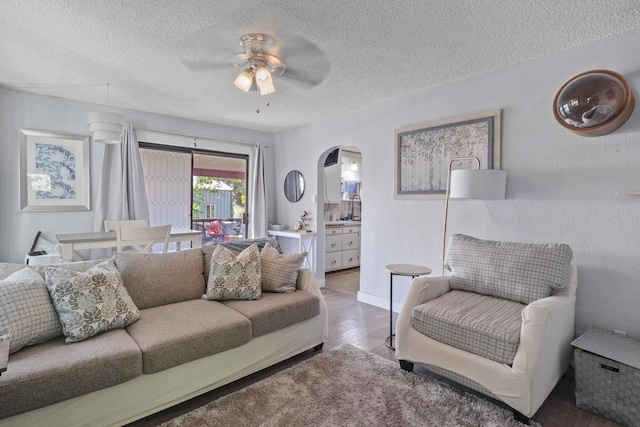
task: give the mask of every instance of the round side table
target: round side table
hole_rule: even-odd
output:
[[[409,264],[390,264],[385,266],[386,270],[390,272],[390,320],[389,325],[390,335],[386,338],[385,343],[388,348],[395,350],[395,348],[393,340],[395,336],[393,332],[393,275],[402,276],[410,276],[412,279],[416,277],[429,274],[433,271],[429,268],[424,266]]]

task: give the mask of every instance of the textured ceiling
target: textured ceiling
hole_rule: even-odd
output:
[[[362,1],[326,0],[174,0],[0,0],[0,86],[87,102],[107,104],[106,83],[110,83],[110,105],[269,132],[284,131],[449,82],[504,67],[640,27],[640,1],[565,0],[414,0],[372,0]],[[281,56],[288,68],[284,75],[273,79],[278,92],[268,97],[270,107],[255,92],[243,93],[232,85],[239,70],[232,66],[240,49],[239,36],[249,32],[265,32],[278,40]],[[254,112],[259,104],[261,113]]]

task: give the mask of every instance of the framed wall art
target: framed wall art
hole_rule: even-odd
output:
[[[500,109],[489,112],[435,122],[408,126],[395,130],[395,188],[394,193],[396,199],[444,199],[447,185],[448,167],[453,158],[474,156],[480,159],[481,168],[500,169]],[[454,162],[452,169],[471,167],[464,162]]]
[[[89,136],[62,134],[24,129],[19,129],[20,159],[20,208],[22,212],[41,211],[75,211],[90,210],[90,169]]]

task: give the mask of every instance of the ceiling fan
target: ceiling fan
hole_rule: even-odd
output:
[[[254,80],[261,95],[267,95],[275,92],[275,87],[273,81],[272,75],[275,74],[279,76],[285,72],[286,66],[282,60],[276,55],[274,51],[276,44],[275,40],[266,34],[254,33],[242,35],[240,39],[244,52],[237,56],[243,59],[248,67],[242,72],[238,76],[234,82],[235,86],[247,93],[252,88]]]
[[[255,87],[262,96],[275,92],[274,77],[280,77],[289,84],[304,89],[310,89],[322,83],[330,68],[330,63],[318,46],[301,36],[291,35],[285,36],[281,45],[273,37],[262,33],[248,33],[240,37],[241,52],[236,55],[236,61],[222,58],[183,60],[183,64],[190,70],[196,72],[208,71],[232,66],[243,69],[233,83],[246,93]],[[283,57],[287,62],[286,66]]]

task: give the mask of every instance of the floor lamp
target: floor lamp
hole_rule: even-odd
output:
[[[450,199],[504,199],[506,191],[506,172],[501,170],[489,169],[480,169],[480,160],[476,157],[461,157],[452,159],[449,165],[445,201],[445,207],[442,248],[442,274],[444,277],[444,266],[445,258],[448,209]],[[475,169],[460,169],[452,170],[453,162],[473,160],[476,167]]]

